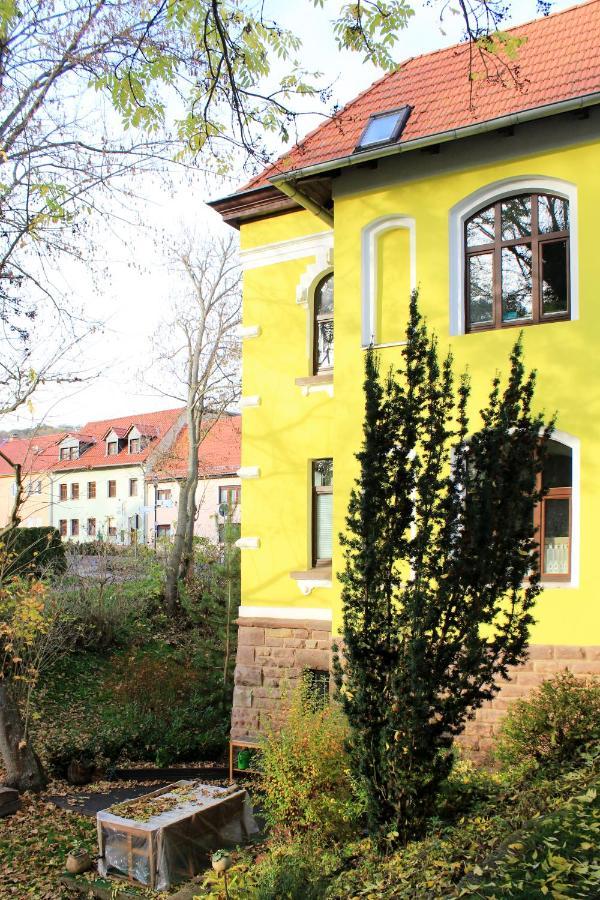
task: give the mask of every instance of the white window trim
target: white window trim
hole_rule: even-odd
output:
[[[409,229],[410,288],[413,292],[416,287],[416,223],[415,218],[400,214],[395,214],[377,218],[364,227],[361,234],[362,280],[362,313],[361,344],[364,349],[372,344],[378,347],[379,325],[377,321],[377,307],[376,303],[378,279],[377,252],[378,241],[382,234],[390,230]],[[393,342],[380,346],[394,346],[397,342]]]
[[[569,581],[541,581],[544,590],[565,589],[571,589],[579,587],[580,577],[580,553],[581,531],[580,496],[580,470],[581,448],[580,440],[567,432],[556,429],[552,432],[551,439],[571,449],[572,477],[571,500],[571,576]]]
[[[537,191],[554,194],[569,200],[570,230],[569,250],[570,268],[570,298],[571,320],[577,320],[579,316],[578,226],[578,203],[577,186],[564,180],[545,176],[524,176],[517,178],[504,179],[487,185],[472,193],[452,207],[449,214],[450,308],[449,314],[450,334],[454,336],[466,334],[464,284],[465,278],[464,226],[467,219],[480,209],[512,194],[530,191]]]

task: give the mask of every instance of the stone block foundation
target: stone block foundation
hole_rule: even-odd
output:
[[[244,618],[236,620],[239,628],[232,715],[231,738],[253,740],[272,723],[276,724],[278,718],[284,710],[286,693],[294,688],[304,669],[313,669],[327,671],[331,670],[331,627],[329,622],[318,620],[311,621],[268,618]]]
[[[239,627],[232,715],[231,738],[254,740],[271,723],[275,725],[285,706],[286,691],[293,689],[304,669],[331,670],[332,640],[330,623],[322,621],[238,618]],[[479,763],[486,762],[496,739],[504,714],[514,700],[526,696],[543,681],[568,668],[577,676],[600,676],[600,646],[556,645],[532,645],[529,650],[529,660],[521,666],[513,668],[510,680],[503,683],[497,696],[478,710],[458,740],[466,756]]]
[[[583,677],[600,675],[600,646],[556,645],[531,645],[529,649],[529,659],[522,666],[512,667],[510,681],[503,682],[500,691],[493,700],[486,703],[476,712],[474,719],[468,722],[464,733],[459,737],[458,742],[466,756],[483,765],[488,760],[498,734],[503,716],[514,700],[525,697],[545,680],[568,668],[577,676]]]

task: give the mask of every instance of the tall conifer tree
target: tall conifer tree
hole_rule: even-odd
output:
[[[377,356],[371,348],[366,356],[363,446],[357,457],[361,470],[350,500],[346,532],[342,537],[346,564],[343,576],[343,662],[336,660],[336,680],[351,727],[354,758],[367,787],[370,827],[374,834],[404,841],[420,832],[433,810],[439,789],[451,770],[453,741],[484,701],[493,697],[510,666],[525,661],[534,603],[540,589],[532,511],[541,498],[539,477],[553,424],[532,411],[536,373],[524,371],[521,337],[511,351],[509,380],[503,392],[497,375],[477,429],[471,432],[467,411],[471,385],[465,374],[455,388],[450,354],[440,362],[436,337],[431,337],[419,312],[416,292],[412,297],[402,367],[381,377]]]

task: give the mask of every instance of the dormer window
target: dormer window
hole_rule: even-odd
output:
[[[136,454],[140,452],[140,437],[131,438],[129,442],[129,454]]]
[[[79,458],[79,445],[75,444],[77,445],[63,446],[59,448],[59,457],[60,461],[71,460],[75,460]]]
[[[107,442],[107,456],[118,455],[118,440],[111,440]]]
[[[363,131],[355,150],[355,152],[385,145],[398,141],[406,125],[412,109],[409,105],[372,115]]]

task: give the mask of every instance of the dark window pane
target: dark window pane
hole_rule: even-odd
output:
[[[316,487],[332,486],[333,482],[333,460],[330,458],[326,458],[313,461],[313,485]]]
[[[501,208],[502,230],[502,240],[510,240],[531,235],[531,197],[527,196],[525,197],[515,197],[502,202]]]
[[[317,354],[316,367],[317,371],[328,368],[332,368],[334,364],[334,328],[332,320],[316,323],[317,331]]]
[[[571,453],[569,449],[568,453],[556,453],[550,452],[547,457],[544,464],[543,479],[543,485],[545,489],[571,487],[572,485],[572,466]]]
[[[324,279],[318,286],[315,293],[315,305],[317,315],[333,314],[334,284],[334,280],[333,273]]]
[[[570,543],[569,526],[569,509],[570,503],[568,499],[546,499],[545,504],[545,520],[543,558],[544,574],[568,574],[569,568],[569,547]]]
[[[469,317],[472,325],[491,323],[493,319],[493,253],[488,253],[468,257],[469,309]]]
[[[532,254],[530,245],[515,245],[517,246],[502,249],[502,322],[532,317]]]
[[[492,206],[480,212],[467,222],[467,246],[470,247],[493,243],[495,235],[495,207]]]
[[[561,198],[543,195],[538,197],[538,209],[539,231],[543,233],[549,233],[559,231],[565,231],[569,229],[569,206],[568,201]]]
[[[542,272],[542,313],[546,315],[565,313],[568,307],[567,284],[567,240],[562,240],[541,244]]]
[[[315,543],[316,557],[319,560],[331,559],[332,555],[332,518],[333,494],[329,493],[321,493],[316,495],[316,539]]]

